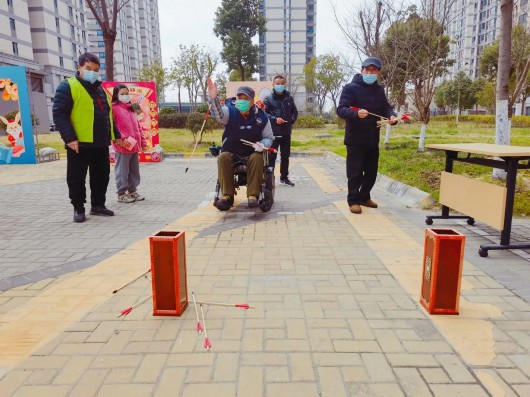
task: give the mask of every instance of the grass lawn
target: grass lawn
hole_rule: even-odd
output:
[[[379,171],[387,176],[423,190],[438,198],[439,180],[440,172],[445,168],[445,155],[443,151],[433,151],[417,152],[420,124],[400,124],[392,129],[390,143],[386,146],[381,144]],[[495,139],[494,127],[486,127],[469,122],[461,123],[457,126],[452,122],[438,122],[428,124],[426,143],[467,143],[471,142],[494,143]],[[294,129],[292,139],[292,151],[330,151],[345,157],[346,151],[343,142],[344,131],[339,129],[334,125],[327,125],[321,129]],[[175,130],[161,129],[160,134],[161,145],[167,153],[192,153],[194,142],[192,134],[187,130]],[[518,184],[515,199],[514,215],[518,217],[530,216],[530,170],[520,170],[518,174]],[[454,169],[455,173],[464,174],[488,182],[502,184],[504,183],[491,180],[491,168],[455,162]],[[530,146],[530,129],[512,128],[510,141],[512,145]],[[222,130],[204,133],[203,142],[197,145],[196,153],[208,152],[208,147],[214,142],[220,146]],[[64,153],[64,146],[57,133],[39,135],[39,145],[53,147]],[[318,138],[314,135],[324,133],[330,134],[331,138]],[[384,137],[384,129],[381,133],[382,142]]]

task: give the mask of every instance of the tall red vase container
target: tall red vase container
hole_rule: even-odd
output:
[[[153,299],[153,315],[158,316],[181,316],[188,305],[187,280],[185,243],[185,233],[177,231],[161,231],[153,236],[149,237],[151,260],[152,289]]]
[[[462,270],[465,244],[465,236],[452,229],[426,229],[425,236],[423,263],[423,271],[420,302],[423,307],[431,314],[448,314],[459,315],[459,302]]]

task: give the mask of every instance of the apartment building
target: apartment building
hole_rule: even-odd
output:
[[[33,50],[33,37],[31,17],[29,6],[27,0],[0,0],[0,65],[9,66],[26,66],[30,98],[32,105],[32,112],[40,122],[38,130],[45,131],[49,130],[49,114],[46,105],[45,82],[46,73],[42,68],[36,53]],[[13,110],[19,106],[17,102],[8,102],[3,103],[6,113]]]
[[[263,0],[260,6],[260,11],[266,20],[267,31],[259,37],[260,59],[260,80],[270,80],[277,74],[285,75],[288,79],[290,91],[294,98],[298,109],[303,111],[307,108],[306,104],[312,104],[313,97],[298,80],[303,74],[303,68],[316,53],[315,45],[316,25],[316,0]]]
[[[48,130],[53,98],[58,85],[64,78],[73,76],[78,66],[77,61],[80,54],[87,51],[97,54],[101,60],[101,75],[104,80],[106,63],[102,31],[84,0],[0,0],[0,65],[26,65],[32,86],[31,99],[33,110],[41,124],[40,129]],[[160,39],[157,1],[145,0],[130,0],[119,15],[118,22],[118,33],[115,43],[115,80],[128,81],[136,79],[141,68],[150,64],[156,59],[161,59]]]
[[[117,25],[117,35],[114,46],[114,81],[130,81],[136,79],[141,69],[149,65],[156,60],[161,60],[161,45],[157,2],[148,0],[130,0],[118,16]],[[101,57],[105,57],[103,37],[103,33],[92,14],[88,18],[89,51],[97,54]],[[104,76],[106,69],[106,63],[102,62],[101,72]]]
[[[500,0],[454,0],[449,11],[446,27],[447,33],[453,40],[451,44],[449,57],[456,61],[447,75],[442,79],[449,80],[457,73],[463,70],[472,80],[480,76],[480,60],[484,47],[498,39],[500,31]],[[528,26],[528,14],[530,7],[527,0],[520,0],[515,2],[513,23]],[[441,18],[443,10],[443,4],[437,3],[437,15]],[[530,105],[525,105],[523,114],[530,115]],[[520,104],[516,109],[516,113],[520,114]]]

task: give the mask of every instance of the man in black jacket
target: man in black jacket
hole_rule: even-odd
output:
[[[298,112],[293,98],[288,91],[285,90],[286,81],[284,76],[278,75],[273,78],[273,93],[264,99],[265,110],[271,123],[274,136],[282,137],[274,140],[272,148],[279,149],[281,153],[280,172],[280,183],[289,186],[294,186],[294,183],[289,180],[288,174],[291,140],[292,125],[295,123],[298,116]],[[277,154],[270,154],[271,160],[271,164],[275,164]]]
[[[378,167],[379,149],[379,138],[380,128],[376,122],[382,119],[374,115],[382,116],[390,120],[391,126],[397,123],[394,112],[387,99],[382,86],[377,83],[381,68],[381,61],[374,57],[370,57],[363,61],[361,74],[356,74],[351,82],[343,88],[337,110],[337,115],[346,120],[345,135],[344,142],[347,149],[346,165],[347,169],[348,189],[347,201],[351,212],[358,215],[362,212],[361,205],[372,208],[377,208],[377,203],[371,199],[370,192],[376,181]]]
[[[86,221],[84,204],[86,200],[86,176],[90,168],[91,207],[90,215],[113,216],[114,212],[105,207],[106,195],[110,172],[109,147],[111,139],[121,145],[121,136],[113,124],[110,104],[99,80],[100,60],[95,54],[85,53],[79,57],[78,68],[76,75],[63,81],[57,88],[52,109],[54,122],[64,142],[67,153],[67,182],[69,190],[69,196],[74,209],[74,222],[82,222]]]

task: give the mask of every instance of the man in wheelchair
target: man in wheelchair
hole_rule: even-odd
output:
[[[255,207],[259,205],[258,200],[263,180],[264,159],[261,152],[272,145],[273,134],[270,122],[265,112],[254,104],[255,91],[251,88],[246,86],[239,87],[236,92],[237,97],[225,100],[225,106],[221,106],[218,96],[217,85],[208,77],[206,82],[208,89],[210,109],[212,117],[225,126],[222,138],[221,153],[218,158],[218,178],[220,186],[221,197],[213,204],[221,211],[227,211],[233,206],[235,190],[234,183],[234,163],[246,160],[247,172],[247,189],[248,207]]]

